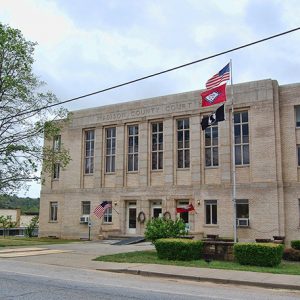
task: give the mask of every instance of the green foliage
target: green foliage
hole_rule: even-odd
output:
[[[297,250],[293,248],[286,248],[284,251],[283,255],[283,259],[291,261],[300,261],[300,250]]]
[[[15,228],[17,224],[17,222],[13,221],[12,222],[12,217],[10,216],[0,216],[0,228],[8,229],[9,228]]]
[[[245,265],[264,266],[271,267],[276,266],[280,264],[283,253],[284,247],[282,244],[264,243],[238,243],[234,245],[234,257],[240,264]]]
[[[38,227],[39,222],[39,218],[40,217],[36,216],[34,217],[33,217],[29,225],[28,224],[28,228],[27,226],[25,230],[25,235],[28,237],[33,237],[34,230]]]
[[[185,225],[182,219],[177,219],[174,221],[171,219],[159,218],[155,218],[147,221],[146,225],[145,236],[147,240],[154,242],[158,239],[165,238],[174,238],[185,235],[186,233],[185,229]]]
[[[3,231],[3,235],[5,238],[6,229],[13,228],[15,228],[17,226],[17,222],[13,221],[12,222],[12,217],[10,216],[0,216],[0,228],[1,228],[5,229]]]
[[[203,251],[204,246],[203,242],[199,240],[181,239],[174,239],[168,238],[166,239],[159,239],[155,241],[155,246],[157,253],[159,259],[176,260],[196,260],[201,258]]]
[[[295,240],[291,241],[291,246],[293,249],[300,250],[300,240]]]
[[[197,268],[205,268],[229,270],[249,271],[254,272],[270,273],[279,274],[300,275],[300,262],[287,262],[283,260],[279,266],[273,267],[262,267],[258,266],[242,265],[236,262],[230,261],[225,261],[213,260],[208,264],[202,259],[198,260],[186,261],[179,261],[159,259],[155,250],[148,250],[144,251],[140,251],[125,253],[121,253],[109,255],[100,256],[93,260],[99,261],[114,262],[122,263],[147,264],[157,264],[166,265],[181,266]],[[1,237],[0,239],[0,248],[1,246]]]
[[[0,194],[12,193],[22,188],[26,187],[26,183],[33,181],[39,181],[40,177],[37,173],[39,166],[43,159],[52,162],[54,158],[48,153],[46,157],[43,157],[42,137],[50,138],[57,134],[63,125],[63,121],[57,122],[58,119],[65,118],[67,111],[63,109],[53,109],[50,106],[59,102],[55,95],[45,89],[45,83],[40,81],[38,77],[34,75],[32,68],[34,60],[33,56],[36,43],[26,40],[20,31],[9,26],[0,23],[0,105],[1,109],[0,124],[0,134],[1,138],[0,149]],[[63,168],[69,162],[70,158],[67,150],[63,150],[59,153],[55,153],[55,162],[61,162]],[[49,171],[48,165],[45,163],[46,171]]]
[[[21,210],[21,214],[32,213],[38,213],[39,211],[39,205],[40,199],[38,198],[23,197],[19,197],[15,195],[0,195],[0,209],[13,209],[20,208]]]

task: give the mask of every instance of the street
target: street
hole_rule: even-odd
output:
[[[105,299],[242,299],[246,300],[265,299],[277,300],[300,299],[300,291],[275,290],[252,287],[216,284],[201,282],[190,282],[182,280],[173,280],[158,278],[152,278],[132,275],[118,274],[93,270],[59,266],[5,259],[0,259],[0,299],[29,299],[33,300],[38,299]]]

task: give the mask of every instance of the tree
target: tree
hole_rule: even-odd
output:
[[[34,233],[34,231],[37,227],[38,228],[39,221],[39,217],[38,216],[34,216],[31,220],[30,224],[26,227],[25,231],[25,235],[28,237],[33,237]]]
[[[149,220],[146,224],[146,229],[144,234],[147,240],[149,240],[154,243],[157,239],[166,238],[175,238],[186,235],[185,224],[182,219],[178,218],[174,221],[171,219],[159,218],[155,218],[151,220]]]
[[[12,217],[10,216],[0,216],[0,228],[4,229],[3,230],[3,236],[5,237],[6,230],[10,228],[15,228],[17,226],[17,222],[13,221],[12,222]]]
[[[54,153],[51,147],[42,147],[42,138],[51,139],[58,134],[65,121],[57,121],[63,118],[66,120],[67,111],[63,109],[55,109],[48,106],[58,103],[57,97],[52,93],[48,91],[44,91],[46,84],[33,74],[32,68],[34,60],[33,55],[36,44],[25,39],[20,31],[0,23],[0,138],[0,194],[15,192],[20,189],[25,187],[28,182],[41,179],[37,174],[40,161],[45,160],[43,171],[51,173],[54,162],[60,162],[62,169],[67,165],[70,159],[68,151],[62,147],[60,151]]]

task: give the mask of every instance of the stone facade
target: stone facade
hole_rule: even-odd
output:
[[[146,224],[136,220],[140,212],[144,212],[147,220],[156,214],[169,212],[173,219],[177,216],[176,207],[191,202],[196,210],[185,215],[191,233],[198,237],[214,234],[224,237],[233,237],[232,172],[232,118],[230,92],[230,85],[227,89],[228,99],[225,106],[226,120],[218,124],[217,153],[218,163],[207,167],[205,134],[200,125],[202,117],[212,112],[218,105],[202,108],[200,104],[200,91],[195,91],[72,112],[71,122],[61,131],[61,142],[70,152],[72,160],[65,170],[61,170],[57,179],[45,175],[45,183],[42,188],[40,206],[40,236],[56,236],[64,238],[83,238],[88,236],[89,228],[86,223],[80,223],[83,201],[90,201],[90,234],[92,239],[114,235],[142,235]],[[246,160],[236,167],[236,199],[245,205],[239,214],[246,211],[247,215],[240,216],[243,220],[237,230],[238,240],[253,240],[257,238],[271,238],[275,236],[285,236],[287,242],[293,239],[300,239],[300,230],[299,226],[300,172],[298,165],[297,146],[300,142],[300,129],[296,128],[296,106],[300,105],[300,84],[278,86],[278,82],[271,79],[233,85],[235,114],[247,113],[246,126],[235,124],[244,133],[244,143],[248,139],[248,146],[242,145],[242,159]],[[152,164],[153,134],[152,123],[163,123],[163,169],[153,170]],[[138,125],[138,171],[128,171],[129,132],[128,128],[133,125]],[[183,146],[189,153],[189,167],[178,167],[179,145],[178,120],[188,120],[189,127],[184,139],[188,140],[188,145]],[[107,128],[115,128],[116,143],[113,172],[107,172]],[[88,130],[93,130],[93,173],[85,174],[86,141],[84,133]],[[96,206],[104,200],[112,202],[112,219],[99,219],[92,213]]]

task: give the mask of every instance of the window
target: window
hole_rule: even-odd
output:
[[[161,122],[157,123],[153,123],[152,126],[152,170],[159,170],[163,169],[163,124],[164,123]]]
[[[180,168],[189,168],[190,166],[190,138],[189,123],[189,119],[180,119],[182,120],[177,120],[177,167]]]
[[[106,131],[106,172],[108,173],[115,172],[115,163],[116,143],[116,128],[114,127],[110,128],[107,128]]]
[[[56,135],[55,137],[54,135],[53,144],[53,151],[57,152],[61,150],[61,135]]]
[[[94,130],[88,130],[86,131],[85,132],[85,152],[84,169],[84,173],[87,174],[92,174],[94,171],[94,142],[95,134]]]
[[[106,223],[112,223],[112,206],[111,206],[105,210],[103,218],[103,222]],[[112,202],[110,201],[107,202],[110,204],[112,204]]]
[[[58,203],[56,202],[50,202],[50,221],[54,222],[57,221],[57,215],[58,207]]]
[[[296,106],[295,108],[296,122],[296,127],[300,127],[300,106]]]
[[[219,165],[218,158],[218,125],[214,125],[205,129],[205,165],[208,167],[213,166],[217,166]]]
[[[248,112],[237,112],[239,113],[234,113],[234,123],[235,155],[235,164],[238,165],[245,165],[250,163],[249,154],[249,135],[248,116]]]
[[[53,166],[53,179],[59,179],[60,175],[60,163],[54,163]]]
[[[213,225],[217,224],[217,200],[205,200],[205,216],[206,220],[205,221],[207,225]]]
[[[132,126],[128,126],[128,171],[137,171],[138,169],[138,145],[139,141],[138,130],[139,129],[138,125],[134,125]]]
[[[83,201],[81,202],[82,206],[82,215],[89,215],[90,213],[90,201]]]
[[[300,166],[300,145],[297,145],[297,158],[298,166]]]
[[[241,218],[249,218],[249,203],[247,199],[244,199],[240,200],[236,200],[236,216],[238,219]]]

